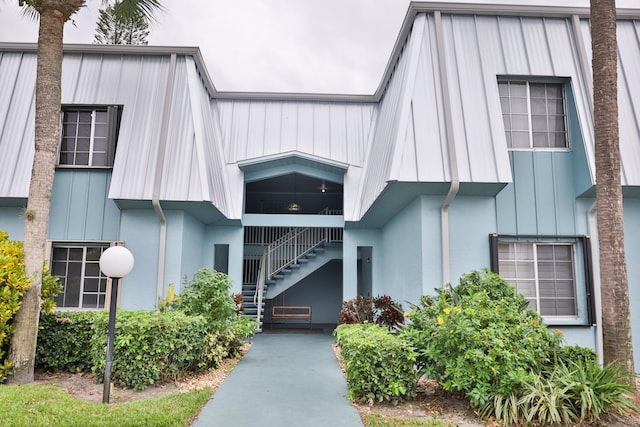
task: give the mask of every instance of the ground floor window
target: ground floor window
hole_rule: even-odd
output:
[[[89,309],[100,309],[104,308],[107,292],[107,277],[100,272],[99,260],[104,250],[108,248],[111,244],[107,242],[86,244],[78,243],[52,243],[50,269],[52,274],[58,277],[63,290],[56,298],[56,303],[59,308]]]
[[[591,281],[588,239],[583,236],[555,236],[545,237],[523,236],[504,236],[492,235],[492,269],[497,272],[519,292],[529,303],[529,307],[540,313],[548,323],[571,320],[588,322],[592,317],[590,311]]]

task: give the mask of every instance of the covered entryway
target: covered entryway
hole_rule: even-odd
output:
[[[239,165],[245,176],[245,189],[243,223],[244,233],[244,269],[242,289],[245,313],[273,326],[284,323],[288,326],[307,326],[311,323],[318,324],[336,324],[342,299],[342,244],[344,221],[343,213],[344,205],[343,180],[347,165],[297,153],[248,161]],[[284,315],[272,319],[272,307],[282,307]],[[301,307],[287,317],[288,307]]]

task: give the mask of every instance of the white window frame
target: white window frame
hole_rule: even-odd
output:
[[[122,246],[124,242],[102,241],[48,241],[47,248],[49,263],[49,267],[53,273],[53,252],[54,248],[83,248],[83,254],[78,305],[76,306],[69,306],[57,305],[57,310],[62,311],[108,311],[112,284],[112,279],[99,272],[99,279],[106,279],[105,286],[105,292],[100,292],[100,287],[98,287],[98,291],[94,292],[85,291],[86,265],[86,253],[88,248],[99,247],[106,248],[117,245]],[[98,295],[98,302],[97,307],[83,307],[83,296],[86,295]],[[102,306],[99,305],[100,295],[104,295],[104,301]],[[122,285],[120,280],[119,287]],[[64,293],[65,289],[60,292]],[[90,276],[93,278],[96,276]]]
[[[570,151],[570,144],[567,117],[567,96],[566,83],[559,81],[540,80],[530,79],[518,79],[498,78],[498,87],[505,84],[507,85],[514,83],[525,84],[526,91],[528,138],[529,142],[528,147],[513,147],[507,134],[515,129],[505,129],[505,136],[509,151]],[[536,131],[533,127],[531,100],[531,84],[555,85],[560,87],[562,91],[563,111],[563,122],[565,143],[564,147],[551,147],[535,146],[533,136]],[[500,101],[503,120],[507,117],[511,118],[512,114],[511,109],[507,115],[502,108],[502,102],[503,96],[499,94]],[[506,99],[513,99],[510,94]],[[547,113],[546,118],[550,115]],[[523,130],[515,130],[518,131],[525,131]]]
[[[96,168],[111,169],[113,166],[113,160],[115,156],[115,147],[117,143],[117,136],[119,131],[120,113],[122,109],[120,106],[84,106],[69,105],[63,106],[60,118],[61,134],[60,147],[59,145],[57,165],[60,168]],[[64,134],[65,115],[72,112],[91,112],[91,126],[89,140],[89,153],[88,164],[76,164],[77,146],[71,151],[66,151],[75,157],[73,163],[62,163],[61,158],[63,142],[68,136]],[[97,112],[103,112],[107,114],[106,123],[106,129],[105,165],[94,165],[96,120]],[[76,135],[71,139],[77,144],[77,135],[78,124],[76,121]]]
[[[533,277],[515,277],[510,277],[503,275],[503,279],[513,285],[518,291],[517,281],[528,281],[533,282],[535,291],[535,296],[524,296],[527,300],[535,304],[529,308],[534,309],[546,319],[578,319],[579,315],[579,307],[578,300],[579,296],[577,286],[576,251],[576,247],[575,243],[567,242],[526,242],[520,241],[516,242],[510,241],[503,241],[498,243],[498,262],[499,266],[505,262],[516,264],[514,269],[517,271],[517,263],[528,263],[532,264],[533,270]],[[569,246],[571,249],[571,263],[573,295],[572,298],[562,298],[554,297],[553,300],[572,300],[574,314],[570,315],[551,315],[541,313],[541,300],[552,298],[541,297],[540,286],[540,280],[538,250],[538,246]],[[518,259],[517,257],[507,259],[500,257],[500,246],[509,245],[527,245],[532,247],[532,259]]]

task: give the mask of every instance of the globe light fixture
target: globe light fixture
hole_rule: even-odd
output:
[[[130,273],[134,265],[134,258],[131,252],[126,248],[122,246],[112,246],[104,251],[100,257],[99,264],[101,270],[103,274],[111,279],[111,290],[109,312],[109,318],[107,340],[107,346],[105,372],[104,376],[103,403],[109,403],[110,396],[111,382],[112,359],[114,343],[116,312],[118,287],[120,279]]]

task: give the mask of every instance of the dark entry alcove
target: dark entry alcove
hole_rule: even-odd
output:
[[[343,185],[341,184],[296,173],[289,174],[257,181],[246,183],[245,190],[245,213],[259,214],[342,214],[343,208]]]

